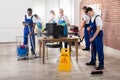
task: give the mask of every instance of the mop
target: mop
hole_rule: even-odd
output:
[[[31,35],[29,35],[31,40],[32,45],[35,52],[35,46],[33,42],[33,39]],[[29,33],[31,33],[30,26],[28,24]],[[34,55],[36,56],[33,58],[40,58],[38,55],[37,57],[35,53]]]
[[[103,71],[101,70],[92,70],[91,73],[91,75],[102,74],[103,74]],[[91,50],[94,57],[94,53],[93,50],[94,52],[93,47],[93,46],[91,44]],[[94,58],[94,62],[95,62],[95,58]]]

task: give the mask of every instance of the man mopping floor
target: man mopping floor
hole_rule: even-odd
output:
[[[36,58],[37,57],[35,53],[35,33],[34,35],[35,21],[33,19],[32,10],[33,9],[29,8],[27,10],[27,15],[25,15],[25,18],[23,22],[24,28],[24,40],[23,44],[26,45],[28,45],[28,36],[31,36],[29,37],[30,39],[31,51],[34,58]]]
[[[97,68],[96,66],[96,73],[97,71],[100,72],[98,71],[104,69],[104,59],[103,44],[103,32],[102,28],[103,24],[102,26],[102,20],[100,16],[94,12],[94,10],[90,7],[88,7],[86,11],[86,14],[91,17],[90,23],[90,27],[86,28],[90,31],[90,41],[92,45],[92,49],[94,50],[91,50],[91,58],[90,62],[86,63],[86,65],[91,66],[95,66],[96,64],[96,51],[98,53],[98,57],[99,63]]]

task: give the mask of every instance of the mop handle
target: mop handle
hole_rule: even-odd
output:
[[[91,51],[93,55],[94,59],[93,58],[94,62],[96,61],[95,58],[96,57],[94,51],[94,49],[92,43],[91,44]]]
[[[33,41],[31,34],[30,36],[32,43],[34,50],[35,48]],[[29,33],[31,33],[30,26],[28,24]]]

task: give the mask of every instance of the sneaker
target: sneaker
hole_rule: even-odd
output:
[[[35,56],[35,52],[33,51],[31,51],[33,56],[34,54]]]
[[[21,60],[29,60],[29,58],[27,57],[23,57],[25,58],[21,58]]]
[[[88,66],[95,66],[97,64],[90,62],[85,64]]]
[[[100,66],[96,67],[96,70],[100,70],[104,69],[104,66]]]
[[[81,50],[85,51],[90,51],[90,49],[88,48],[85,48]]]

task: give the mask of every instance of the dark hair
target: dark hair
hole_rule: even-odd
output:
[[[85,13],[89,13],[87,12],[92,11],[94,10],[90,7],[87,8]]]
[[[39,15],[35,14],[33,15],[36,17]]]
[[[29,8],[26,10],[32,12],[32,10],[33,9]]]
[[[87,8],[87,6],[83,6],[82,9],[86,10]]]

